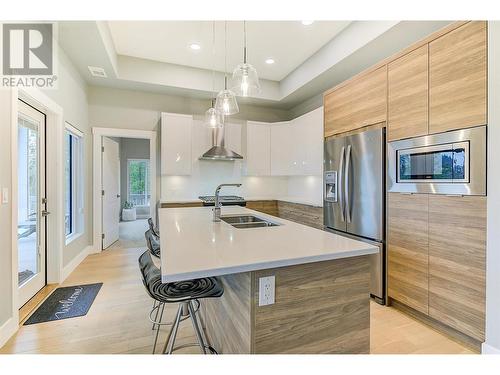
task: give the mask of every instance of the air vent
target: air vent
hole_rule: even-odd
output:
[[[93,77],[107,78],[107,75],[103,68],[91,66],[88,66],[88,68]]]

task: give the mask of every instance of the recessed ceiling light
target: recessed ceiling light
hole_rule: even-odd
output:
[[[300,22],[305,26],[308,26],[314,23],[314,21],[310,21],[304,20]]]
[[[274,64],[275,62],[276,61],[272,58],[269,58],[265,60],[265,63],[268,64]]]
[[[196,43],[192,43],[190,46],[191,49],[194,50],[200,50],[201,48],[201,46],[200,45]]]

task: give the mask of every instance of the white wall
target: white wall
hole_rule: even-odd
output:
[[[92,175],[91,171],[92,165],[92,135],[88,120],[87,86],[85,82],[79,74],[63,50],[59,47],[58,54],[58,89],[43,90],[45,94],[62,107],[64,120],[68,122],[84,134],[84,172],[85,193],[84,202],[84,232],[82,236],[76,239],[66,246],[63,252],[63,265],[66,265],[77,256],[88,246],[92,244]]]
[[[488,72],[489,76],[488,99],[488,183],[487,189],[488,193],[487,208],[488,213],[487,224],[487,253],[486,308],[486,342],[483,346],[483,352],[500,354],[500,173],[500,149],[498,145],[500,137],[500,21],[489,21],[488,26]]]
[[[294,177],[289,177],[287,183],[287,194],[285,200],[300,203],[309,204],[322,207],[323,205],[323,176],[298,176]]]
[[[90,130],[88,123],[87,86],[63,51],[59,47],[58,54],[58,89],[48,90],[43,90],[45,94],[62,107],[64,112],[64,120],[69,122],[83,132],[85,137],[85,157],[87,161],[84,170],[87,189],[85,200],[85,233],[63,249],[63,265],[66,265],[81,253],[91,242],[92,215],[91,208],[91,157],[91,145]],[[0,340],[5,339],[5,322],[13,322],[12,311],[12,279],[17,276],[12,274],[12,242],[18,239],[12,237],[11,228],[12,224],[11,207],[12,188],[11,169],[12,164],[11,153],[11,92],[7,90],[0,90],[0,123],[2,128],[1,135],[0,160],[0,187],[7,187],[9,191],[9,204],[0,204],[0,236],[2,243],[0,250]]]

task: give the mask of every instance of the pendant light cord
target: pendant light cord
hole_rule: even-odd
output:
[[[224,34],[224,45],[225,49],[224,74],[224,88],[227,89],[227,21],[225,21]]]
[[[215,21],[213,21],[212,28],[213,37],[212,44],[213,65],[212,68],[212,108],[214,107],[215,93],[215,62],[216,58],[215,51]]]
[[[247,61],[247,45],[246,28],[246,22],[244,19],[243,23],[244,33],[244,62],[246,65]]]

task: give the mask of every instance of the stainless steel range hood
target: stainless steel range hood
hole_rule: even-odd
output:
[[[212,129],[212,141],[213,147],[211,148],[200,157],[199,160],[227,161],[241,160],[243,157],[237,153],[229,149],[225,148],[224,139],[224,127],[220,128],[216,128]]]

